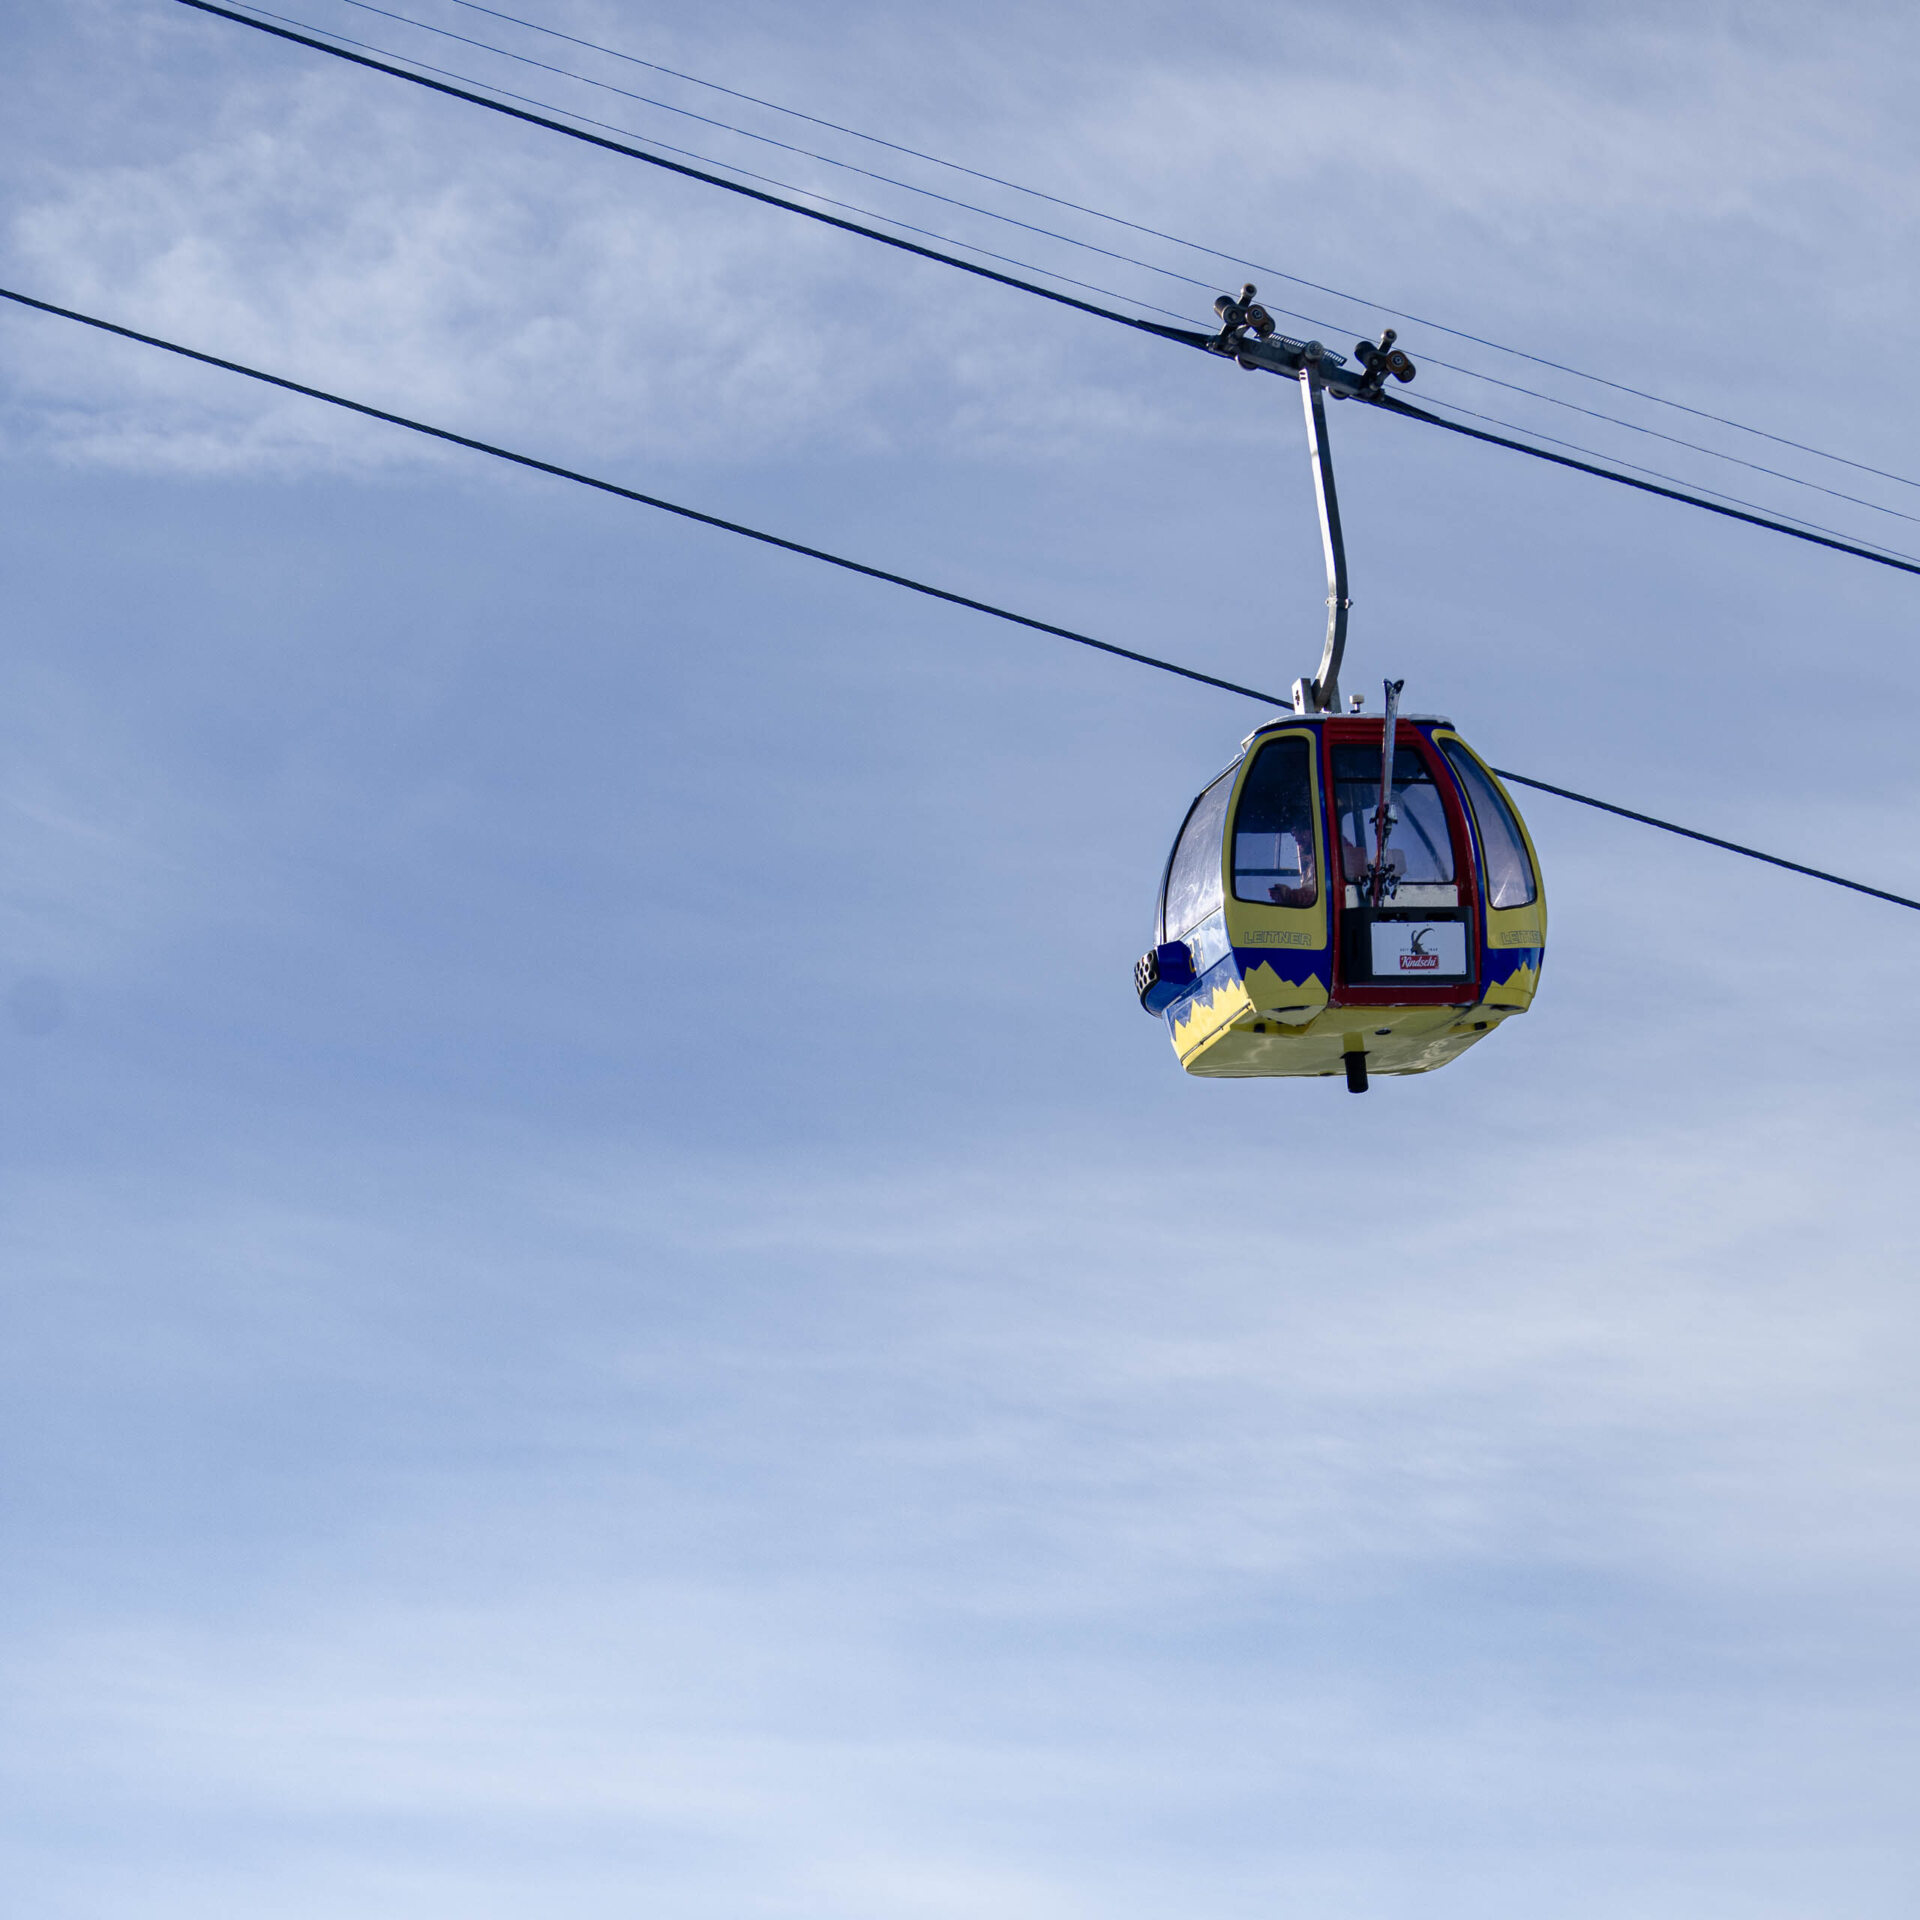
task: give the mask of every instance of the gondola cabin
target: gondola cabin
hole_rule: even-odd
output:
[[[1142,1006],[1164,1018],[1184,1070],[1211,1077],[1346,1075],[1350,1088],[1364,1090],[1369,1075],[1427,1072],[1444,1065],[1532,1002],[1542,962],[1546,912],[1536,855],[1523,821],[1499,780],[1444,718],[1404,716],[1395,725],[1391,812],[1380,844],[1384,725],[1379,717],[1285,715],[1247,737],[1238,759],[1193,802],[1168,861],[1160,894],[1156,944],[1135,969]]]

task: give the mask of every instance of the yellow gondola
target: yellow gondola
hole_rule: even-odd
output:
[[[1356,716],[1293,715],[1277,719],[1248,736],[1236,761],[1193,801],[1162,876],[1155,946],[1138,964],[1135,984],[1144,1008],[1165,1018],[1181,1066],[1199,1076],[1346,1076],[1359,1092],[1370,1074],[1426,1072],[1445,1064],[1533,1001],[1543,955],[1547,916],[1536,853],[1518,810],[1498,779],[1444,717],[1393,718],[1392,821],[1383,854],[1375,838],[1386,733],[1382,721]]]
[[[1349,608],[1344,545],[1326,430],[1324,395],[1372,397],[1387,377],[1409,382],[1416,371],[1388,333],[1355,349],[1362,372],[1319,345],[1279,338],[1250,286],[1215,303],[1223,326],[1214,348],[1252,366],[1295,373],[1300,385],[1327,569],[1329,621],[1319,673],[1294,683],[1294,710],[1249,734],[1234,762],[1192,802],[1163,874],[1154,947],[1135,966],[1141,1005],[1166,1020],[1182,1068],[1209,1077],[1345,1076],[1352,1091],[1365,1091],[1371,1073],[1422,1073],[1445,1065],[1533,1001],[1543,957],[1547,916],[1537,856],[1520,813],[1498,778],[1444,717],[1399,715],[1400,682],[1388,682],[1382,718],[1342,710],[1338,679]]]

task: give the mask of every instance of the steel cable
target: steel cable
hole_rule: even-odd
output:
[[[1461,329],[1364,296],[1343,291],[1266,264],[1008,179],[628,53],[472,0],[452,0],[458,6],[796,119],[1199,253],[1379,312],[1665,407],[1904,486],[1920,488],[1920,479],[1898,474]],[[1514,388],[1535,398],[1582,412],[1593,411],[1530,388]],[[1427,356],[1433,363],[1478,378],[1495,378]],[[1632,422],[1617,423],[1662,438],[1673,438]]]
[[[1075,310],[1194,348],[1207,349],[1209,336],[1113,310],[1039,284],[723,176],[482,94],[206,0],[180,0],[181,4],[333,57],[600,148],[877,242]],[[1835,534],[1772,518],[1747,501],[1726,507],[1672,485],[1656,485],[1601,465],[1553,454],[1533,445],[1473,429],[1382,395],[1372,403],[1406,417],[1551,461],[1568,468],[1902,571],[1920,573],[1920,564]]]
[[[1124,264],[1176,281],[1184,285],[1200,289],[1210,294],[1217,290],[1216,283],[1185,273],[1171,267],[1086,240],[1076,236],[1020,219],[1015,216],[920,185],[816,150],[799,146],[675,104],[652,95],[642,94],[570,68],[543,61],[493,42],[457,32],[374,3],[374,0],[340,0],[340,3],[423,32],[564,78],[679,117],[692,120],[702,125],[849,173],[927,199],[1013,227],[1021,231],[1095,254],[1105,259]],[[1460,365],[1430,353],[1423,353],[1422,360],[1427,365],[1444,369],[1565,410],[1629,431],[1641,434],[1697,454],[1831,497],[1849,504],[1919,524],[1920,517],[1866,498],[1854,495],[1798,475],[1729,453],[1721,449],[1713,447],[1653,428],[1643,423],[1626,419],[1502,377],[1493,375],[1483,370]],[[708,164],[721,166],[750,178],[783,187],[787,191],[806,193],[809,197],[821,199],[827,204],[904,227],[909,231],[944,240],[949,244],[966,246],[969,250],[986,253],[989,257],[1004,260],[1008,257],[932,231],[868,209],[850,207],[845,203],[783,181],[701,155],[688,154],[688,150],[653,141],[650,136],[635,134],[631,137],[648,139],[649,144],[664,146],[664,150],[703,160]],[[625,132],[629,131],[578,113],[574,110],[529,98],[498,87],[494,83],[451,72],[416,60],[410,55],[395,54],[391,57],[404,59],[427,70],[477,86],[483,86],[508,98],[544,108],[610,131]],[[313,23],[297,20],[262,7],[252,9],[266,18],[280,21],[288,25],[307,28],[311,31],[324,32],[348,45],[359,46],[375,52],[390,52],[391,50],[371,47],[367,43],[334,33],[332,29],[314,27]],[[1319,317],[1276,307],[1270,309],[1318,330],[1332,332],[1344,332],[1353,322],[1339,323]],[[1029,270],[1041,272],[1070,284],[1119,298],[1127,297],[1043,267],[1029,266]],[[669,68],[660,68],[661,71],[696,84],[727,92],[732,90],[718,87],[718,83],[699,80]],[[1240,268],[1264,273],[1277,271],[1249,261],[1240,260],[1233,256],[1220,255]],[[1108,221],[1118,221],[1119,217],[1080,207],[1074,202],[1059,202],[1065,206]],[[1398,313],[1396,309],[1389,308],[1353,295],[1337,295],[1336,297],[1351,299],[1357,304],[1375,307],[1376,311]],[[900,150],[952,169],[957,163],[936,160],[931,156],[918,154],[912,148]],[[616,57],[644,65],[653,64],[637,60],[637,56],[615,53],[612,49],[595,48]],[[794,114],[796,110],[774,106],[770,103],[755,100],[754,104],[762,105],[778,112]],[[856,133],[853,129],[836,128],[835,130],[849,133],[856,137],[873,141],[877,136]],[[557,30],[535,27],[533,23],[515,20],[514,24],[526,26],[532,30],[553,33]],[[1196,243],[1176,240],[1173,236],[1155,235],[1177,244],[1193,247]],[[998,181],[995,176],[983,175],[979,177],[999,184],[1014,187],[1015,183]],[[1151,306],[1153,311],[1165,313],[1167,310],[1143,301],[1137,304]],[[1039,190],[1016,186],[1017,191],[1036,194]],[[1509,353],[1518,353],[1516,349],[1498,348]],[[1143,232],[1154,234],[1155,230],[1142,228]],[[1832,460],[1839,456],[1821,455]],[[1597,376],[1582,375],[1583,378],[1593,379]],[[1134,223],[1121,221],[1120,225],[1130,225]],[[752,101],[753,96],[739,96]],[[1169,315],[1176,320],[1182,316]],[[485,13],[492,9],[480,8]],[[1024,266],[1029,263],[1013,262]],[[829,121],[822,125],[833,126]],[[564,39],[572,36],[558,35]],[[1039,195],[1050,199],[1054,196]],[[803,119],[811,116],[799,115]],[[500,16],[509,19],[513,16]],[[957,169],[964,172],[970,169]]]
[[[0,299],[375,420],[765,545],[1188,680],[1284,709],[1291,704],[1283,697],[992,604],[983,600],[740,523],[301,382],[2,287]],[[1604,811],[1918,911],[1920,902],[1526,776],[1498,769],[1501,777]]]

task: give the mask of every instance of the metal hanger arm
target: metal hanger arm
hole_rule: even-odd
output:
[[[1296,705],[1302,691],[1310,698],[1309,711],[1338,711],[1340,707],[1339,674],[1343,657],[1351,602],[1348,591],[1346,556],[1325,414],[1324,383],[1318,354],[1303,363],[1298,374],[1326,569],[1328,619],[1322,659],[1312,684],[1296,690]]]

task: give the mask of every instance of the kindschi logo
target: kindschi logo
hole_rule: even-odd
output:
[[[1440,957],[1428,949],[1424,943],[1426,938],[1432,931],[1432,927],[1419,927],[1412,931],[1410,949],[1399,956],[1401,971],[1439,970]]]

